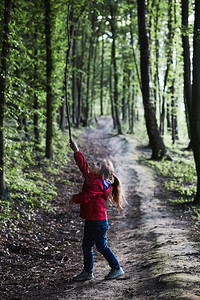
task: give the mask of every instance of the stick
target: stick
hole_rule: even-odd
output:
[[[65,76],[65,95],[66,103],[67,113],[67,117],[69,128],[69,139],[70,143],[72,141],[71,130],[70,112],[69,108],[68,93],[68,69],[70,53],[71,48],[71,44],[69,28],[69,21],[70,9],[71,1],[69,0],[68,6],[67,23],[67,30],[68,44],[68,48],[66,52],[66,59]]]
[[[68,127],[69,133],[69,141],[71,142],[72,141],[71,128],[70,114],[69,109],[68,97],[66,95],[66,99],[67,113],[67,117],[68,123],[69,129]]]

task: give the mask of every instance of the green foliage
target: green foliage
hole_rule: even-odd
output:
[[[68,47],[67,28],[66,24],[69,2],[64,0],[51,0],[52,45],[53,61],[52,87],[53,95],[53,124],[54,130],[53,143],[54,161],[43,160],[45,150],[46,118],[46,59],[44,2],[28,0],[24,1],[20,0],[13,3],[10,27],[10,45],[9,68],[7,84],[4,127],[5,141],[5,159],[6,182],[11,194],[11,200],[7,199],[2,200],[1,216],[10,216],[17,206],[16,217],[21,216],[23,205],[31,209],[49,206],[49,200],[56,196],[55,182],[63,165],[63,159],[66,164],[68,160],[67,145],[67,135],[64,139],[56,124],[60,118],[59,109],[64,100],[64,72],[66,61],[66,51]],[[72,47],[70,61],[68,68],[69,84],[68,89],[69,95],[70,111],[73,115],[72,122],[76,123],[79,88],[81,92],[80,116],[84,118],[87,101],[90,107],[90,117],[100,115],[100,88],[102,64],[101,58],[102,48],[102,40],[104,40],[104,58],[103,95],[104,115],[111,112],[110,97],[113,93],[110,88],[113,77],[110,81],[112,37],[110,25],[110,6],[112,4],[115,16],[114,21],[116,29],[116,49],[120,116],[122,120],[122,99],[126,108],[122,127],[125,132],[130,130],[130,119],[133,119],[134,132],[145,140],[147,136],[144,120],[144,114],[139,80],[137,72],[140,68],[140,52],[138,39],[137,10],[137,1],[114,1],[104,0],[96,1],[76,0],[71,3],[70,10],[76,22],[71,18],[69,26],[74,25],[74,44],[71,36]],[[172,116],[173,111],[171,107],[172,97],[171,86],[174,81],[178,134],[180,139],[184,138],[188,140],[183,99],[183,67],[181,34],[187,34],[193,32],[193,21],[186,30],[181,24],[181,1],[173,1],[172,16],[171,20],[172,32],[169,33],[169,1],[149,0],[148,5],[148,13],[147,18],[149,33],[150,52],[153,96],[159,121],[160,117],[163,97],[165,97],[168,111]],[[196,177],[193,159],[190,154],[173,152],[173,161],[149,162],[161,174],[165,177],[165,187],[176,192],[184,201],[193,199],[196,188]],[[34,115],[38,116],[39,143],[36,152],[34,141]],[[166,86],[164,88],[164,80],[167,68],[167,56],[171,51],[171,64],[167,78]],[[164,141],[171,139],[171,133],[165,124]],[[88,72],[88,62],[90,47],[92,47],[91,65]],[[0,22],[0,46],[2,43],[3,22]],[[0,19],[2,20],[4,9],[3,1],[0,5]],[[96,63],[96,75],[94,69],[94,55],[97,51]],[[38,108],[34,108],[33,104],[36,98],[38,103]],[[89,93],[87,96],[87,83],[90,79]],[[193,15],[192,3],[190,3],[190,15]],[[93,90],[96,93],[91,104]],[[174,37],[169,43],[170,33]],[[76,49],[73,48],[76,43]]]
[[[192,202],[194,198],[196,191],[196,183],[197,179],[195,166],[192,154],[187,151],[180,152],[176,154],[172,152],[171,154],[173,158],[173,161],[163,160],[161,162],[151,161],[147,161],[148,165],[154,168],[160,177],[158,178],[163,178],[163,183],[164,187],[168,190],[173,191],[178,194],[179,198],[175,201],[182,202]]]
[[[195,223],[198,223],[199,226],[200,222],[200,208],[197,206],[191,206],[190,209],[192,213],[192,218]]]
[[[68,137],[58,130],[55,132],[54,153],[54,160],[50,161],[44,158],[41,152],[34,150],[34,146],[29,141],[17,140],[16,136],[6,140],[6,155],[5,159],[6,177],[6,184],[8,191],[4,199],[0,199],[0,224],[4,226],[13,220],[17,220],[23,215],[30,215],[35,213],[38,209],[49,210],[51,206],[51,202],[57,195],[56,182],[58,182],[60,178],[60,173],[66,166],[69,161],[69,148],[67,144]]]

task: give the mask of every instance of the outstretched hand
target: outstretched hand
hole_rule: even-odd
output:
[[[76,143],[72,140],[70,142],[70,147],[76,154],[79,150],[79,149]]]

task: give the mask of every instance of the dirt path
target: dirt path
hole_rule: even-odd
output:
[[[98,130],[87,132],[88,143],[92,149],[101,148],[104,153],[105,147],[109,150],[109,154],[116,167],[116,173],[120,176],[127,193],[128,204],[120,215],[112,208],[108,209],[108,213],[110,226],[109,239],[111,248],[117,256],[125,271],[125,275],[120,279],[108,282],[103,279],[108,267],[102,258],[98,254],[95,260],[95,279],[90,282],[71,284],[72,291],[68,294],[63,295],[63,299],[105,299],[144,299],[200,299],[200,263],[199,259],[200,255],[198,242],[194,241],[189,221],[184,220],[175,209],[167,205],[168,195],[158,187],[150,171],[137,163],[137,152],[135,148],[134,141],[127,142],[123,137],[115,136],[110,136],[109,128],[113,128],[109,122],[105,125],[104,119],[98,123]]]
[[[152,173],[146,168],[138,163],[138,155],[142,155],[137,150],[136,142],[132,139],[127,140],[123,137],[111,135],[112,123],[110,118],[101,118],[98,123],[97,129],[87,129],[81,140],[80,146],[89,161],[93,161],[96,157],[108,155],[115,165],[116,173],[120,178],[125,188],[128,203],[119,215],[114,207],[108,207],[108,215],[110,227],[108,234],[108,242],[111,248],[116,255],[125,272],[124,276],[116,280],[106,282],[103,277],[108,273],[109,268],[103,258],[95,250],[94,263],[94,280],[78,283],[71,281],[72,277],[82,269],[82,255],[81,244],[83,224],[79,217],[79,207],[66,208],[66,195],[78,192],[82,183],[81,176],[74,163],[63,175],[63,182],[59,182],[60,194],[54,205],[54,209],[52,213],[34,219],[32,223],[32,234],[22,227],[21,231],[17,236],[8,237],[0,253],[2,271],[0,274],[3,279],[1,283],[0,299],[41,300],[45,299],[76,300],[129,299],[147,300],[152,299],[200,299],[200,259],[199,243],[195,236],[194,227],[192,230],[190,221],[180,215],[184,213],[176,207],[170,206],[168,202],[169,195],[156,182]],[[23,243],[20,248],[17,252],[16,243],[23,235]],[[66,186],[66,178],[75,184]],[[27,235],[27,247],[24,240]]]

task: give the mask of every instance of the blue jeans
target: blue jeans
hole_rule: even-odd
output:
[[[84,257],[84,268],[87,272],[92,273],[93,269],[93,247],[95,243],[98,251],[102,254],[107,261],[110,267],[113,268],[117,269],[121,268],[115,256],[108,246],[107,247],[107,242],[106,233],[108,229],[109,228],[107,218],[106,220],[98,221],[85,220],[84,232],[84,236],[82,245]]]

